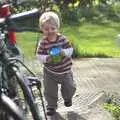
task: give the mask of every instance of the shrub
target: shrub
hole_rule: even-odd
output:
[[[80,13],[80,9],[78,8],[72,8],[74,9],[70,8],[72,9],[67,9],[61,10],[61,14],[63,23],[72,23],[70,22],[74,23],[78,23],[79,21]]]
[[[112,113],[113,117],[115,117],[116,120],[120,120],[120,105],[119,105],[115,103],[112,103],[108,104],[110,103],[105,103],[104,106],[105,109]]]

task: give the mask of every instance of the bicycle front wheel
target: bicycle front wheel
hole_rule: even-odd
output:
[[[24,96],[25,100],[25,103],[26,101],[28,105],[31,113],[34,120],[42,120],[42,117],[40,115],[40,113],[39,113],[35,103],[34,104],[34,99],[31,93],[29,88],[24,82],[24,78],[20,73],[19,71],[13,68],[14,71],[17,79],[18,83],[19,84]]]

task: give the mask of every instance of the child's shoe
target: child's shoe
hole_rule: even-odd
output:
[[[50,116],[54,115],[56,112],[55,108],[47,108],[47,115]]]
[[[67,108],[68,107],[72,106],[72,100],[67,100],[69,101],[65,101],[64,104]]]

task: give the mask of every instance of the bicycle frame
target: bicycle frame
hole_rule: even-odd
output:
[[[8,117],[12,117],[17,120],[24,120],[24,119],[23,115],[24,116],[22,111],[21,111],[19,107],[18,109],[18,106],[7,96],[3,93],[0,93],[0,105],[1,107],[5,112],[6,110],[9,115],[12,115]]]
[[[28,86],[25,85],[23,76],[21,74],[17,67],[14,63],[13,61],[14,61],[13,59],[9,59],[10,57],[9,53],[6,52],[7,50],[6,46],[3,39],[0,39],[0,60],[2,63],[3,64],[7,66],[7,70],[8,68],[12,73],[15,77],[16,76],[18,83],[22,89],[25,99],[27,99],[28,104],[30,107],[31,112],[32,110],[32,115],[34,120],[42,120],[41,116],[39,116],[38,112],[35,108],[35,104],[33,103],[34,99],[28,87]],[[11,22],[18,21],[25,18],[29,17],[33,17],[41,15],[40,14],[38,9],[34,9],[34,10],[29,11],[13,15],[8,16],[5,18],[0,18],[0,26],[4,25],[8,25],[7,26],[6,30],[9,30],[14,32],[14,31],[18,32],[25,31],[32,31],[39,32],[37,31],[41,32],[39,30],[35,29],[34,30],[30,28],[23,28],[22,30],[14,27],[12,25],[11,27]],[[16,113],[14,114],[14,109],[11,108],[11,106],[9,106],[9,103],[6,103],[6,108],[8,108],[8,110],[12,111],[14,115],[17,115]],[[6,99],[2,99],[0,98],[1,100],[2,101],[6,101]],[[0,94],[0,97],[3,97],[1,96],[2,94],[4,93]],[[5,98],[8,98],[5,94],[3,95],[7,97]],[[10,114],[12,114],[11,111]],[[0,102],[3,103],[4,103],[4,102]],[[47,120],[47,118],[45,119]],[[18,118],[17,120],[19,120]],[[21,118],[20,120],[22,120]],[[10,98],[9,99],[10,101]]]
[[[0,54],[1,58],[0,60],[3,65],[1,66],[6,66],[3,68],[5,68],[4,70],[7,76],[8,76],[8,80],[11,76],[16,76],[17,79],[16,79],[18,83],[22,89],[25,99],[26,99],[31,111],[32,115],[34,119],[35,120],[41,120],[41,117],[40,117],[38,112],[34,103],[34,100],[32,94],[31,94],[29,89],[24,82],[24,79],[19,70],[15,63],[16,63],[15,60],[16,59],[10,59],[9,53],[6,52],[6,48],[3,40],[2,40],[3,42],[1,42],[0,47],[2,52]]]

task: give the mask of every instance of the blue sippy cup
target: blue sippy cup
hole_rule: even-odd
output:
[[[59,47],[55,47],[50,50],[50,54],[52,57],[53,62],[60,62],[61,60],[61,54],[60,56],[61,48]]]

